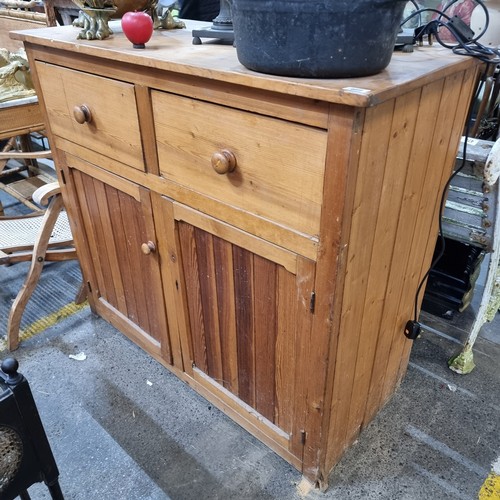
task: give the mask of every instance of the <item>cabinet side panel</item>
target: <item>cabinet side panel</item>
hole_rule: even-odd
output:
[[[387,363],[394,337],[401,337],[401,341],[405,341],[402,332],[396,331],[394,325],[400,298],[404,291],[407,270],[414,241],[422,253],[422,241],[418,241],[414,234],[422,222],[422,212],[425,208],[426,192],[433,192],[438,189],[433,186],[436,181],[437,170],[431,159],[431,152],[434,134],[442,134],[437,128],[440,124],[439,117],[445,82],[441,80],[424,87],[422,92],[413,144],[409,160],[407,176],[398,220],[398,237],[395,242],[393,254],[399,258],[393,260],[386,290],[386,301],[382,313],[383,317],[377,341],[371,377],[370,388],[365,407],[365,424],[373,417],[381,403],[384,379],[388,370]],[[410,306],[407,314],[412,314]],[[404,303],[408,304],[408,298]]]
[[[364,312],[364,302],[366,297],[376,221],[377,210],[380,203],[386,159],[391,137],[391,127],[395,105],[394,101],[389,101],[379,106],[368,109],[366,113],[360,157],[348,248],[340,327],[336,352],[332,405],[332,413],[328,439],[329,452],[328,464],[334,454],[342,452],[347,445],[345,438],[349,424],[348,419],[350,401],[352,393],[357,355],[359,346],[360,330]]]
[[[439,203],[442,188],[451,170],[466,108],[469,102],[470,82],[461,72],[393,100],[393,111],[388,110],[392,101],[367,111],[348,253],[341,324],[336,361],[332,407],[332,417],[328,440],[327,469],[334,465],[359,432],[371,419],[394,391],[400,378],[402,359],[411,344],[403,335],[404,323],[413,316],[414,295],[419,281],[429,265],[433,253],[429,251],[430,239],[435,244]],[[465,103],[459,102],[461,94]]]
[[[361,428],[370,385],[370,381],[378,336],[382,336],[384,332],[379,329],[384,305],[390,298],[387,294],[387,286],[392,266],[405,257],[393,251],[398,238],[398,215],[401,211],[402,201],[410,154],[415,136],[416,119],[421,101],[421,91],[420,89],[396,98],[390,131],[390,142],[385,161],[385,168],[380,164],[380,174],[383,178],[378,209],[374,207],[374,237],[365,288],[366,293],[364,301],[361,305],[363,312],[355,328],[359,328],[359,343],[353,364],[348,367],[353,373],[351,396],[348,405],[346,436],[342,439],[347,442]]]
[[[454,165],[461,135],[463,130],[473,93],[477,79],[478,68],[467,70],[464,74],[456,111],[455,120],[450,132],[446,163],[448,165]],[[400,365],[396,382],[389,380],[385,385],[386,391],[388,390],[390,396],[390,386],[399,383],[406,372],[412,343],[402,343],[403,348],[403,352],[400,358]],[[422,276],[426,273],[431,261],[435,246],[435,239],[432,234],[437,232],[437,218],[440,207],[436,204],[435,213],[433,219],[435,229],[429,233],[426,255],[423,263]],[[451,172],[451,168],[443,172],[443,176],[441,180],[441,186],[445,185]],[[398,315],[404,314],[404,308]],[[404,316],[399,321],[404,321]],[[421,295],[420,302],[423,298]]]
[[[460,137],[463,129],[465,114],[469,105],[474,71],[455,74],[445,79],[437,115],[435,132],[432,138],[427,170],[419,206],[417,217],[414,223],[413,236],[407,265],[403,274],[404,280],[398,303],[389,315],[385,313],[382,328],[393,332],[390,351],[384,355],[385,372],[383,385],[378,401],[374,406],[374,412],[390,397],[400,379],[400,367],[404,359],[404,371],[406,371],[408,356],[412,343],[404,337],[402,331],[407,320],[413,318],[415,294],[420,281],[430,266],[437,238],[439,206],[442,191],[454,165]],[[419,303],[423,297],[419,296]],[[370,415],[367,411],[367,420]]]

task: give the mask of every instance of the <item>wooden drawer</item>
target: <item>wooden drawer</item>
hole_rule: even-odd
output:
[[[327,136],[326,131],[298,124],[158,91],[152,91],[153,110],[161,175],[170,180],[198,193],[307,235],[317,235],[319,231],[319,220],[322,198]],[[234,157],[237,167],[231,172],[219,175],[212,166],[212,157],[228,150]]]
[[[37,61],[36,66],[52,132],[56,135],[119,161],[141,171],[145,171],[134,86],[123,82],[84,73]],[[80,108],[85,105],[90,112],[89,120],[78,124],[75,108]],[[106,162],[102,161],[102,166],[106,169]]]

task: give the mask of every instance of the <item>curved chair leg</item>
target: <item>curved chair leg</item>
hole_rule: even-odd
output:
[[[7,346],[10,351],[17,349],[19,342],[19,332],[22,315],[29,299],[38,282],[44,263],[49,240],[59,214],[63,206],[62,196],[57,195],[52,198],[43,218],[42,229],[34,246],[32,259],[30,268],[25,281],[11,307],[7,327]]]

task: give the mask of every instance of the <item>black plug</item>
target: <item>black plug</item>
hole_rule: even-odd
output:
[[[420,324],[416,321],[410,320],[406,323],[404,333],[407,338],[411,340],[415,340],[418,336],[420,334],[421,328]]]
[[[451,32],[459,41],[463,43],[467,43],[471,41],[474,37],[474,33],[471,29],[461,18],[457,16],[453,16],[445,25],[449,28]]]
[[[438,21],[434,20],[424,25],[419,26],[414,29],[414,43],[418,43],[421,47],[423,44],[423,37],[427,35],[429,45],[432,45],[433,41],[433,36],[437,33],[439,25]]]

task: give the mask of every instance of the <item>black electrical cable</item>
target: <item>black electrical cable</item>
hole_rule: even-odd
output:
[[[485,24],[484,28],[480,34],[476,37],[470,41],[476,41],[480,39],[484,35],[488,28],[490,19],[489,13],[488,9],[482,0],[474,0],[474,3],[478,5],[482,8],[483,12],[485,15]],[[443,11],[442,9],[443,14],[455,4],[460,0],[451,0],[448,4],[444,6]],[[450,18],[446,15],[447,19]],[[442,19],[440,17],[438,20]]]
[[[448,20],[451,20],[451,18],[441,11],[437,9],[431,8],[421,8],[418,10],[414,11],[404,19],[401,21],[400,26],[402,26],[405,24],[414,17],[418,16],[417,15],[421,16],[422,13],[427,12],[433,12],[439,14],[444,17]]]
[[[496,65],[500,64],[500,50],[482,45],[478,41],[485,33],[489,25],[489,13],[482,0],[474,0],[477,4],[481,6],[486,16],[485,29],[475,38],[472,30],[468,31],[444,12],[459,0],[451,0],[442,10],[428,8],[418,9],[405,18],[400,24],[401,27],[416,16],[420,19],[423,12],[434,12],[440,16],[426,24],[415,29],[414,40],[419,40],[425,35],[434,35],[439,44],[446,48],[451,49],[455,54],[474,57],[487,64],[468,112],[467,123],[464,137],[463,156],[461,164],[451,175],[446,182],[442,190],[439,208],[439,237],[440,249],[418,286],[415,294],[414,309],[414,319],[407,322],[404,331],[406,337],[413,340],[417,338],[421,329],[418,319],[418,310],[419,298],[423,287],[428,277],[444,254],[445,250],[445,238],[443,232],[442,219],[445,208],[448,190],[452,181],[466,165],[467,150],[475,103],[482,90],[487,72],[492,64]],[[439,27],[447,28],[456,40],[456,45],[449,45],[444,43],[439,36]],[[414,5],[415,1],[411,0]]]
[[[442,26],[447,28],[459,42],[460,37],[454,29],[451,23],[452,19],[446,12],[459,0],[451,0],[443,9],[443,10],[431,8],[419,8],[404,19],[400,24],[401,27],[413,18],[419,16],[420,20],[423,12],[430,12],[438,14],[438,17],[425,25],[420,27],[422,32],[426,32],[426,28],[438,26]],[[477,42],[486,32],[489,26],[490,18],[488,9],[482,0],[474,0],[475,3],[482,8],[485,16],[485,24],[484,28],[478,36],[471,38],[470,42]],[[451,49],[453,49],[454,45],[449,45],[443,42],[440,37],[437,29],[433,29],[433,33],[436,37],[437,41],[444,47]],[[416,0],[411,0],[411,2],[418,7]],[[446,22],[441,19],[445,18]]]
[[[439,217],[439,235],[440,251],[425,274],[420,282],[415,294],[414,309],[414,323],[418,325],[418,308],[419,298],[422,288],[426,281],[429,275],[443,256],[445,249],[445,238],[443,232],[442,219],[445,207],[449,187],[452,181],[464,167],[466,163],[467,148],[473,117],[474,106],[476,99],[480,94],[484,85],[486,75],[488,71],[488,65],[480,79],[480,84],[477,89],[473,100],[468,112],[467,123],[464,138],[463,157],[460,165],[451,175],[446,182],[441,194]]]

